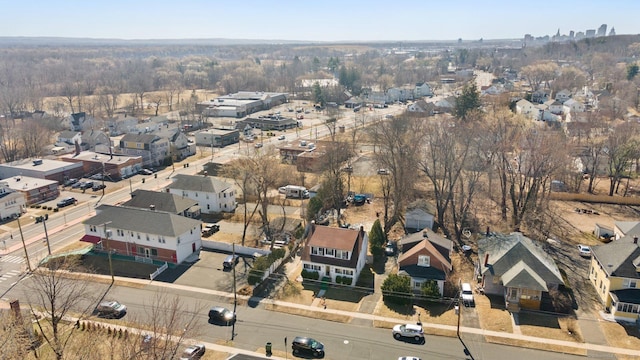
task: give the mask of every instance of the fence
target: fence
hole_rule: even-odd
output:
[[[151,274],[150,275],[150,279],[153,280],[165,270],[168,268],[168,264],[166,261],[164,264]]]

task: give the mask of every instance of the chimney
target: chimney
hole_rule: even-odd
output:
[[[484,264],[485,268],[488,264],[489,258],[489,253],[486,253],[485,255]]]
[[[155,211],[155,205],[152,204],[149,206],[150,210]]]
[[[634,244],[638,244],[638,236],[634,236],[633,241]]]

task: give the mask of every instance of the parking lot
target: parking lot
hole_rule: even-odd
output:
[[[157,278],[156,281],[170,282],[176,284],[196,287],[220,291],[233,292],[233,271],[223,270],[223,261],[229,254],[202,250],[200,253],[200,259],[193,264],[181,265],[174,269],[168,269]],[[239,262],[236,266],[236,289],[240,289],[247,284],[247,276],[251,268],[253,262],[253,258],[245,258],[241,257]]]

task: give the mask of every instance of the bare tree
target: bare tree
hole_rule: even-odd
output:
[[[34,157],[41,156],[43,152],[43,148],[45,145],[50,143],[50,138],[51,132],[43,126],[41,122],[33,118],[29,118],[22,121],[21,138],[20,138],[24,152],[24,157]]]
[[[607,156],[608,174],[610,182],[609,191],[609,196],[613,196],[617,191],[621,180],[625,174],[628,175],[630,165],[634,159],[638,158],[638,154],[640,150],[640,143],[632,126],[625,123],[614,128],[614,132],[609,135],[605,150]]]
[[[27,352],[32,342],[31,338],[32,334],[31,322],[26,320],[22,313],[17,313],[12,310],[8,311],[0,311],[0,359],[6,359],[27,358]]]
[[[250,213],[248,209],[248,196],[250,192],[255,192],[255,188],[252,183],[254,170],[252,165],[256,163],[244,158],[240,158],[224,167],[222,172],[222,176],[233,179],[236,184],[242,193],[243,211],[243,230],[241,244],[243,247],[245,244],[247,230],[258,208],[259,204],[257,201]]]
[[[65,326],[66,322],[64,318],[72,312],[78,319],[83,319],[90,315],[100,295],[92,283],[79,279],[74,279],[72,273],[79,268],[79,264],[75,259],[67,257],[49,261],[46,268],[40,268],[33,273],[25,295],[29,301],[29,307],[33,317],[41,319],[36,322],[39,331],[45,342],[51,349],[55,355],[56,359],[60,360],[64,358],[66,349],[77,330],[75,326]]]

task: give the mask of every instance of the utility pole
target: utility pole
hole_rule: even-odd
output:
[[[236,318],[237,301],[236,280],[235,260],[232,261],[234,261],[232,268],[233,274],[233,284],[234,302],[234,306],[233,310],[234,318]],[[236,321],[234,321],[232,325],[232,331],[231,340],[234,340],[235,334],[235,325]],[[233,242],[232,245],[232,253],[233,259],[235,259],[235,242]]]
[[[21,238],[22,241],[25,254],[26,261],[29,272],[32,272],[32,267],[31,269],[30,261],[28,255],[27,248],[24,239],[23,233],[22,231],[19,217],[18,216],[17,221]]]
[[[107,225],[111,223],[111,221],[109,221],[102,224],[104,228],[104,235],[106,244],[106,248],[108,253],[108,259],[110,275],[111,275],[112,285],[115,281],[114,274],[112,263],[111,250],[109,244],[109,239],[110,229],[108,232],[107,227]],[[104,247],[104,243],[103,244],[103,249]]]
[[[48,214],[44,214],[46,215],[42,217],[41,216],[43,224],[45,233],[45,237],[48,251],[48,255],[51,255],[51,251],[46,224],[46,222],[48,219]]]

